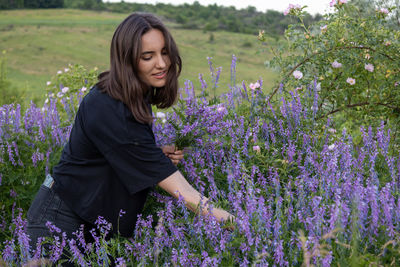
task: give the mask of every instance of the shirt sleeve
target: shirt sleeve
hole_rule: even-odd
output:
[[[111,99],[107,100],[101,105],[102,101],[91,101],[89,99],[88,103],[84,103],[83,112],[86,134],[93,144],[105,158],[115,172],[116,178],[120,180],[131,195],[142,190],[155,185],[172,174],[177,171],[177,168],[155,143],[154,137],[150,126],[145,124],[140,123],[135,120],[128,109],[121,102]]]
[[[105,155],[107,160],[113,168],[121,182],[122,182],[131,194],[138,192],[146,188],[154,186],[164,179],[176,172],[177,168],[172,163],[155,144],[140,143],[123,145],[111,150]]]

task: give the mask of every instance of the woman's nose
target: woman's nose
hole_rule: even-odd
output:
[[[159,55],[157,59],[156,66],[158,68],[165,68],[167,64],[166,60],[163,55]]]

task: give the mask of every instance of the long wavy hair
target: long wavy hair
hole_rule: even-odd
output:
[[[110,49],[110,69],[104,72],[99,75],[99,81],[97,84],[101,91],[106,93],[115,99],[122,101],[131,111],[136,120],[142,123],[151,123],[153,119],[147,103],[155,105],[159,108],[166,108],[172,106],[175,102],[177,98],[178,88],[178,77],[181,73],[182,63],[177,46],[170,33],[159,19],[151,14],[137,13],[133,13],[126,18],[117,28],[113,36]],[[168,72],[165,86],[161,88],[153,88],[140,80],[138,73],[138,67],[141,54],[142,44],[141,39],[144,34],[152,29],[156,29],[162,32],[165,40],[166,49],[171,63]]]

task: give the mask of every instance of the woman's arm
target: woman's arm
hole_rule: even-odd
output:
[[[176,198],[179,198],[179,194],[183,197],[186,203],[186,207],[194,212],[197,212],[197,208],[199,205],[200,201],[202,201],[202,214],[207,214],[209,213],[207,201],[209,199],[203,196],[189,184],[179,171],[177,171],[159,183],[158,184],[160,187]],[[230,213],[222,209],[217,208],[213,208],[212,213],[218,221],[225,221],[230,220],[234,218]]]

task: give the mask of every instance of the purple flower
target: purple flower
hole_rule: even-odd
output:
[[[53,233],[61,233],[61,230],[52,223],[53,222],[47,221],[45,225],[46,225],[46,226],[52,234]]]

